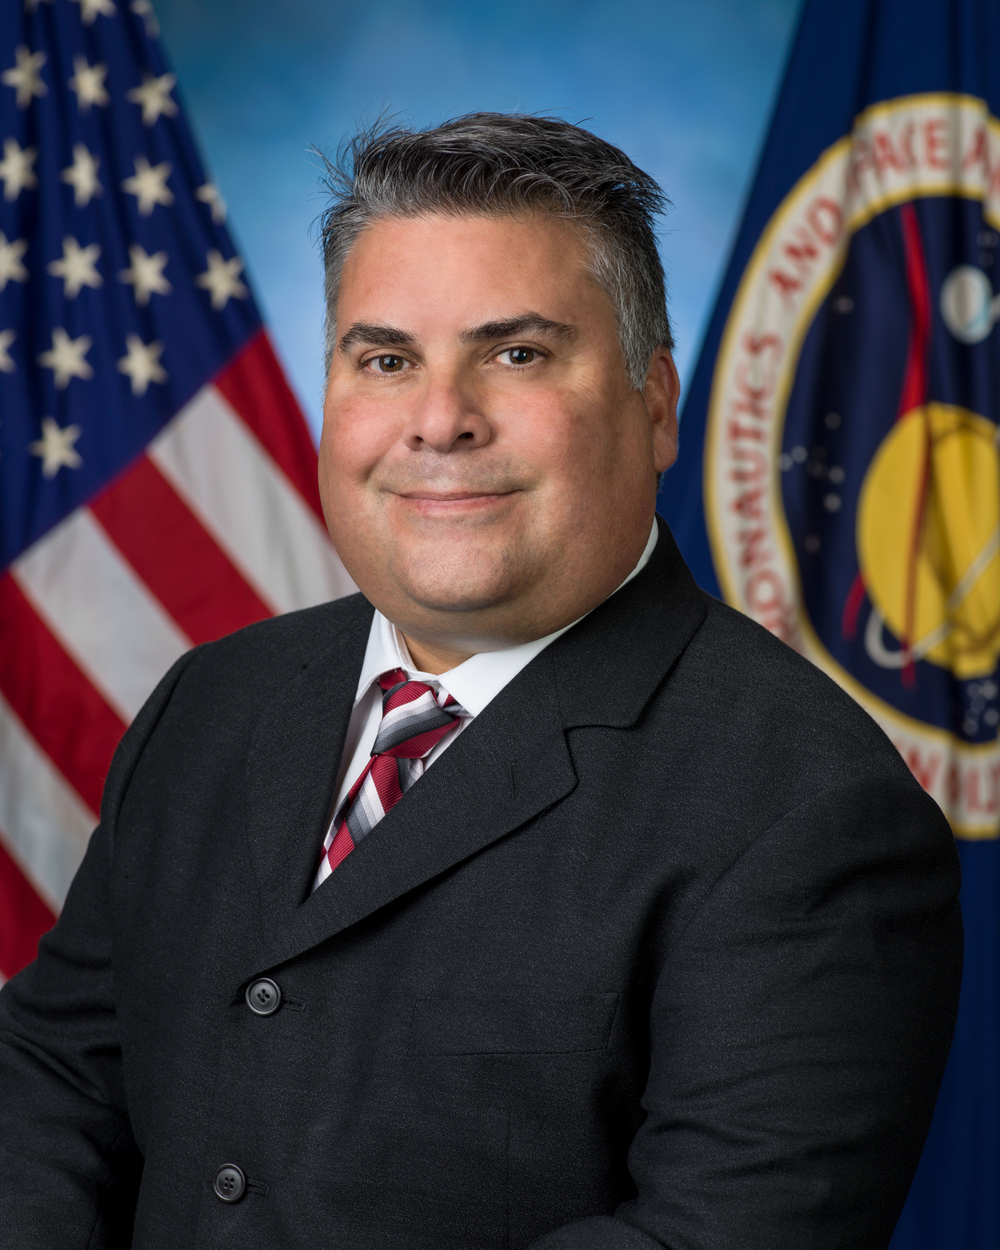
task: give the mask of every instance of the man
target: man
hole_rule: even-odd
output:
[[[916,1165],[950,1042],[960,977],[958,868],[947,825],[876,727],[843,693],[790,649],[697,590],[654,506],[657,478],[675,459],[677,384],[651,219],[662,199],[654,183],[608,143],[557,120],[477,114],[422,134],[395,130],[358,139],[325,223],[330,361],[320,480],[332,536],[362,596],[258,625],[187,655],[168,675],[126,736],[108,779],[101,821],[57,927],[0,999],[0,1244],[4,1247],[350,1246],[355,1250],[685,1250],[885,1247]]]

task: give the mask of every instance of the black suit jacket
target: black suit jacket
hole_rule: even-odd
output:
[[[59,921],[34,963],[0,997],[0,1247],[20,1250],[98,1247],[349,1247],[353,1250],[789,1250],[885,1247],[919,1156],[951,1038],[961,966],[957,859],[947,825],[868,716],[818,671],[761,629],[698,591],[663,525],[647,569],[522,670],[314,895],[310,892],[373,610],[360,596],[267,622],[190,653],[171,670],[125,737],[109,776],[100,824]],[[267,1018],[248,1010],[243,989],[262,973],[281,985],[283,1007]],[[249,1179],[244,1199],[227,1206],[211,1190],[214,1170],[236,1162]]]

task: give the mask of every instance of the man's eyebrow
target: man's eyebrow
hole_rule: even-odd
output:
[[[341,338],[337,349],[344,353],[356,345],[379,346],[412,347],[417,343],[415,337],[408,332],[395,327],[358,322],[352,325]]]
[[[464,342],[482,342],[509,338],[532,333],[549,335],[568,342],[576,338],[578,332],[574,326],[554,321],[535,312],[532,312],[504,320],[491,321],[464,332],[461,337]]]

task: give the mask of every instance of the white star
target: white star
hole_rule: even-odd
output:
[[[159,26],[150,0],[131,0],[130,10],[143,18],[147,37],[156,38],[159,34]]]
[[[142,86],[126,91],[126,99],[142,106],[142,120],[144,125],[152,126],[161,115],[174,116],[178,111],[177,105],[168,94],[176,83],[175,75],[168,73],[159,77],[144,75]]]
[[[69,87],[77,94],[80,111],[89,112],[91,104],[106,106],[111,99],[103,83],[108,73],[108,65],[101,63],[92,66],[88,65],[85,57],[75,56],[73,61],[75,74],[68,82]]]
[[[84,285],[95,289],[103,285],[103,279],[94,266],[101,250],[97,243],[81,248],[75,238],[67,237],[63,241],[63,257],[52,262],[47,267],[49,273],[64,279],[64,294],[67,299],[74,299],[78,294]]]
[[[39,72],[47,58],[44,52],[31,53],[27,47],[22,45],[17,48],[15,53],[16,61],[15,67],[5,71],[0,78],[3,83],[16,89],[16,103],[19,108],[27,108],[34,96],[44,96],[48,90],[46,84],[41,80]]]
[[[25,9],[28,14],[34,14],[42,0],[25,0]],[[43,0],[47,3],[52,3],[52,0]]]
[[[37,186],[37,177],[31,169],[38,155],[37,149],[32,147],[22,149],[15,138],[7,138],[4,142],[4,157],[0,164],[0,177],[4,182],[4,198],[8,201],[16,200],[21,190]]]
[[[8,242],[4,233],[0,231],[0,293],[4,290],[9,279],[24,283],[28,280],[28,271],[21,261],[27,249],[28,243],[26,239],[15,240]]]
[[[100,161],[92,155],[83,144],[74,144],[73,149],[74,162],[71,166],[62,171],[61,179],[74,187],[74,201],[77,207],[85,207],[95,195],[101,194],[103,189],[97,175],[97,171]]]
[[[0,371],[8,373],[14,372],[16,367],[15,363],[8,350],[16,338],[15,332],[11,330],[0,331]]]
[[[121,282],[133,285],[136,304],[142,308],[149,303],[150,293],[169,294],[172,289],[170,282],[163,276],[163,269],[168,259],[168,254],[162,251],[150,256],[141,246],[133,244],[129,246],[130,267],[120,272],[118,276]]]
[[[84,335],[74,340],[69,338],[64,328],[58,327],[53,330],[53,348],[37,357],[39,364],[54,370],[56,389],[65,389],[72,377],[87,378],[93,376],[93,370],[83,357],[92,345],[92,339],[88,336]]]
[[[127,355],[117,362],[117,370],[130,377],[132,393],[138,396],[144,395],[150,381],[161,383],[167,381],[168,374],[159,362],[159,358],[164,349],[163,342],[155,341],[147,345],[136,335],[130,334],[126,337]]]
[[[55,476],[60,467],[79,468],[83,460],[73,446],[81,433],[80,427],[74,424],[61,429],[51,417],[44,417],[41,422],[42,437],[29,445],[29,452],[42,458],[42,473],[47,479]]]
[[[195,193],[197,199],[210,206],[212,220],[217,224],[221,224],[226,220],[227,212],[227,206],[218,189],[214,183],[207,183],[197,189]]]
[[[135,158],[135,175],[123,181],[122,188],[127,192],[136,196],[140,215],[147,216],[151,214],[156,204],[169,205],[174,202],[174,196],[165,184],[173,167],[165,161],[151,168],[145,155],[140,155]]]
[[[213,249],[207,253],[208,270],[195,278],[196,285],[210,291],[212,309],[217,310],[224,308],[230,297],[246,298],[248,291],[245,285],[239,280],[238,275],[244,267],[244,262],[237,256],[225,261],[217,250]]]
[[[74,3],[79,3],[81,7],[81,17],[84,25],[89,25],[93,23],[98,15],[113,16],[116,11],[114,3],[110,0],[73,0]]]

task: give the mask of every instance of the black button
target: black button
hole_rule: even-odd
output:
[[[235,1203],[241,1199],[246,1189],[246,1180],[242,1171],[236,1164],[226,1164],[219,1167],[213,1175],[213,1189],[218,1198],[227,1203]]]
[[[260,978],[249,985],[246,991],[245,998],[248,1005],[254,1013],[263,1016],[268,1016],[277,1011],[281,1003],[282,995],[279,986],[269,978]]]

